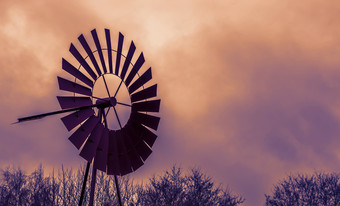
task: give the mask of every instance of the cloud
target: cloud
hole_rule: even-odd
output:
[[[172,107],[166,108],[175,114],[174,119],[163,121],[176,123],[176,132],[170,131],[170,135],[163,135],[172,139],[174,150],[172,154],[186,164],[198,164],[210,169],[220,179],[248,197],[248,204],[261,204],[264,196],[254,195],[254,189],[240,183],[241,176],[251,185],[256,185],[264,190],[269,191],[274,181],[291,171],[299,170],[308,172],[314,169],[338,170],[337,164],[339,156],[335,145],[339,145],[337,124],[339,126],[339,117],[337,113],[339,85],[336,81],[339,73],[335,45],[339,32],[334,25],[335,9],[327,10],[328,15],[322,16],[328,6],[316,1],[313,6],[309,5],[305,8],[298,4],[291,4],[284,7],[270,5],[255,5],[247,15],[240,15],[238,19],[226,18],[224,22],[215,22],[210,25],[202,25],[190,34],[181,36],[162,49],[162,60],[155,63],[163,85],[164,102]],[[235,169],[228,165],[235,165],[237,171],[247,170],[243,175],[236,172],[228,175],[223,171]],[[271,10],[264,10],[255,17],[256,8],[268,6]],[[318,7],[316,15],[307,15],[299,11],[309,12]],[[286,11],[291,6],[290,11]]]
[[[91,29],[96,27],[100,36],[104,27],[110,28],[114,36],[121,30],[126,37],[126,43],[134,40],[139,51],[143,51],[147,61],[145,67],[152,66],[154,79],[159,85],[159,95],[162,99],[161,112],[161,123],[153,153],[146,163],[133,177],[147,177],[176,163],[181,165],[202,167],[217,180],[229,185],[232,190],[245,195],[248,205],[258,205],[264,202],[263,192],[269,192],[275,182],[288,173],[296,171],[309,172],[319,168],[328,171],[338,171],[339,151],[339,102],[340,86],[339,57],[340,51],[338,45],[340,33],[338,19],[339,3],[331,3],[317,0],[307,1],[214,1],[158,2],[144,1],[118,2],[114,1],[82,2],[0,2],[1,13],[0,43],[3,48],[0,52],[1,123],[2,151],[1,165],[14,162],[21,164],[42,161],[58,167],[60,162],[71,165],[83,160],[75,158],[77,152],[66,139],[69,135],[56,118],[16,127],[5,126],[18,116],[59,108],[54,97],[58,92],[55,75],[64,75],[60,68],[62,56],[73,62],[68,50],[71,41],[80,48],[77,38],[83,32],[87,38]]]

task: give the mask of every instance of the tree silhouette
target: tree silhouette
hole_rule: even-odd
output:
[[[223,189],[221,185],[215,186],[211,178],[202,173],[199,169],[192,169],[187,175],[183,175],[181,168],[175,166],[160,176],[153,176],[147,184],[136,184],[127,176],[119,178],[119,184],[124,205],[155,205],[160,206],[164,205],[189,206],[193,205],[197,206],[210,205],[223,206],[221,205],[233,206],[243,202],[244,198],[236,195],[232,195],[228,190]],[[78,205],[85,167],[81,167],[76,171],[62,167],[57,173],[57,177],[54,176],[54,169],[52,176],[45,176],[43,168],[41,164],[36,170],[27,176],[21,168],[13,168],[9,167],[1,171],[0,188],[0,205],[8,205],[23,206],[28,205],[32,206],[63,205]],[[114,183],[114,177],[98,171],[97,177],[96,194],[96,205],[111,206],[118,205],[116,189]],[[87,205],[89,200],[89,187],[86,188],[83,205]]]
[[[320,205],[331,206],[340,205],[340,175],[335,173],[328,174],[318,172],[320,173],[315,173],[311,176],[299,174],[295,176],[294,175],[290,175],[285,179],[274,186],[274,190],[272,195],[266,195],[266,205],[269,206],[307,205]]]
[[[53,192],[56,188],[53,184],[53,180],[51,183],[51,178],[45,178],[44,176],[44,172],[41,164],[31,175],[27,177],[27,189],[31,190],[30,191],[29,194],[29,199],[30,205],[53,205],[53,196]]]
[[[6,168],[3,172],[2,170],[2,176],[0,190],[0,205],[28,205],[29,203],[29,198],[30,190],[26,187],[27,181],[27,177],[20,168],[19,168],[15,170],[11,170],[10,168]]]
[[[197,206],[214,205],[218,206],[222,205],[231,206],[237,205],[244,202],[244,198],[237,195],[232,195],[229,190],[225,190],[220,186],[216,187],[212,179],[204,174],[198,169],[192,169],[189,174],[185,175],[182,174],[182,169],[178,167],[174,166],[163,175],[158,177],[154,176],[150,179],[150,183],[145,185],[140,185],[137,190],[138,192],[136,205],[165,206],[178,206],[176,205],[190,206],[194,205]]]

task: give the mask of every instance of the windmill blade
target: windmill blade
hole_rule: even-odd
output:
[[[132,120],[144,125],[155,130],[159,129],[158,128],[158,126],[160,119],[161,118],[154,116],[137,112],[132,112],[130,117]]]
[[[139,131],[137,126],[135,125],[140,125],[140,123],[133,122],[130,117],[130,119],[129,120],[122,130],[125,134],[126,132],[126,136],[128,136],[130,140],[132,145],[135,147],[141,142],[143,141],[140,137]]]
[[[91,98],[87,97],[83,97],[67,96],[57,96],[57,98],[62,109],[66,109],[70,108],[86,106],[90,106],[92,105],[92,101]]]
[[[122,71],[120,75],[121,79],[124,80],[126,73],[131,62],[131,60],[135,51],[136,48],[133,41],[132,41],[130,45],[130,47],[126,58],[123,66]]]
[[[154,143],[157,138],[157,135],[156,135],[152,132],[143,126],[141,125],[142,127],[141,138],[148,144],[151,149]]]
[[[95,68],[99,76],[102,74],[97,62],[90,47],[89,46],[84,36],[83,35],[82,33],[78,38],[78,39],[86,52]]]
[[[148,129],[142,125],[132,121],[130,121],[128,125],[129,125],[130,130],[134,132],[137,136],[148,144],[151,149],[157,137],[157,135],[152,132]]]
[[[137,79],[128,89],[130,94],[131,94],[146,83],[150,80],[152,79],[151,68],[149,68],[146,72]]]
[[[135,93],[131,95],[131,102],[136,102],[142,100],[143,100],[157,96],[157,84],[156,84],[152,86]]]
[[[98,37],[96,30],[97,29],[93,29],[91,32],[92,36],[96,46],[101,62],[104,73],[107,73],[107,71],[103,55],[102,50]]]
[[[132,168],[130,160],[128,154],[127,149],[128,145],[125,143],[123,135],[121,130],[119,130],[115,133],[117,133],[117,137],[118,155],[120,171],[120,173],[122,176],[132,172]]]
[[[81,55],[79,52],[71,42],[70,48],[69,50],[72,54],[78,61],[81,65],[94,80],[98,79],[97,78],[96,74],[95,74],[91,68],[85,60]]]
[[[139,124],[134,124],[130,122],[126,125],[126,130],[132,143],[132,144],[141,158],[142,158],[144,162],[149,156],[152,152],[151,148],[145,143],[141,137],[141,134],[139,130],[138,132],[138,128],[137,125]]]
[[[107,161],[107,174],[112,175],[120,175],[120,169],[119,164],[118,153],[117,138],[116,131],[109,131],[109,143]]]
[[[144,63],[145,61],[143,53],[142,52],[134,65],[125,82],[126,86],[129,86],[131,82],[135,76],[138,72],[141,67]]]
[[[77,149],[81,149],[79,148],[81,147],[88,136],[93,130],[94,128],[98,123],[100,119],[94,115],[92,115],[89,119],[74,132],[69,138],[69,139],[74,145]]]
[[[112,73],[113,73],[112,60],[112,55],[111,40],[110,31],[109,29],[105,29],[105,33],[107,45],[108,58],[109,68],[109,72]]]
[[[135,103],[132,104],[132,112],[159,112],[160,106],[160,100],[153,100],[149,101],[146,101]]]
[[[135,171],[143,165],[144,163],[140,156],[135,148],[130,152],[128,154],[129,158],[131,162],[131,165],[134,171]]]
[[[134,171],[136,170],[144,164],[144,163],[140,157],[140,156],[137,151],[134,145],[133,144],[132,138],[126,130],[127,129],[124,129],[122,130],[123,138],[128,145],[129,145],[128,152],[128,156],[130,160],[131,164],[132,167]]]
[[[94,167],[104,172],[106,172],[107,158],[108,153],[109,137],[109,130],[106,128],[104,128],[103,134],[100,140],[96,153],[94,161]]]
[[[144,142],[140,142],[136,147],[136,149],[143,160],[144,161],[151,155],[152,151]]]
[[[61,77],[57,76],[58,80],[59,88],[61,90],[72,92],[79,94],[88,95],[86,96],[91,96],[92,94],[92,92],[90,88],[86,87],[76,83],[77,82],[70,81]]]
[[[92,80],[91,80],[82,73],[67,61],[63,58],[62,59],[62,68],[67,72],[87,85],[92,88],[94,85]]]
[[[88,108],[84,109],[77,111],[62,118],[61,119],[68,131],[72,130],[74,128],[88,118],[94,114],[94,110],[91,108]]]
[[[91,162],[96,153],[97,148],[99,144],[104,128],[103,124],[99,121],[91,133],[79,155],[89,162]]]
[[[124,39],[124,36],[119,32],[118,46],[117,49],[116,60],[115,73],[118,77],[119,73],[120,63],[122,52],[123,43]]]

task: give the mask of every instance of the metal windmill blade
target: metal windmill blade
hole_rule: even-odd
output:
[[[152,152],[152,147],[157,137],[154,132],[158,129],[160,118],[156,115],[160,108],[160,99],[157,99],[157,84],[149,85],[152,79],[151,67],[144,72],[143,67],[145,60],[143,53],[139,54],[133,64],[136,47],[133,41],[128,46],[124,46],[124,37],[120,32],[117,36],[116,49],[113,48],[110,30],[105,29],[105,40],[101,41],[95,28],[91,33],[91,38],[87,38],[82,34],[78,37],[80,48],[71,43],[69,50],[77,62],[79,68],[62,58],[62,68],[73,80],[57,76],[59,89],[67,93],[67,95],[57,97],[59,103],[62,110],[18,119],[20,122],[66,112],[74,112],[60,118],[67,129],[72,132],[68,140],[80,151],[80,155],[88,162],[83,188],[79,204],[82,204],[83,196],[90,164],[93,163],[90,199],[90,205],[93,205],[95,188],[96,170],[98,169],[110,175],[121,176],[131,173],[141,167]],[[101,79],[105,85],[105,95],[99,96],[95,95],[94,88]],[[122,122],[119,109],[120,106],[128,108],[129,113],[127,122]],[[130,103],[126,103],[116,94],[125,87]],[[113,86],[107,81],[112,76],[116,78],[118,86],[112,91]],[[110,128],[108,122],[113,122],[112,118],[118,123],[119,127],[115,129]],[[118,181],[116,184],[120,206],[121,202]],[[126,56],[123,54],[124,48],[128,48]]]

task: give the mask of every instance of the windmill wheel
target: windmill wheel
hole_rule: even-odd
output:
[[[136,48],[132,40],[126,55],[122,55],[124,36],[119,33],[116,51],[112,48],[110,30],[105,29],[105,47],[100,42],[95,28],[91,33],[93,41],[87,41],[82,33],[78,39],[84,51],[80,51],[71,43],[69,50],[80,65],[78,69],[66,60],[62,58],[62,69],[74,77],[70,80],[57,76],[60,90],[67,91],[69,96],[57,96],[61,109],[75,111],[61,119],[68,131],[74,131],[69,139],[80,152],[80,156],[89,162],[94,161],[93,167],[111,175],[125,175],[138,169],[152,153],[151,149],[157,137],[153,131],[157,130],[160,118],[154,115],[159,112],[160,101],[157,97],[157,84],[151,84],[152,80],[151,67],[140,75],[139,72],[143,71],[142,67],[145,60],[142,52],[134,63],[132,61]],[[122,117],[119,108],[123,108],[124,113],[129,113],[125,122],[121,121]],[[115,121],[119,128],[111,128],[110,125]],[[121,91],[125,91],[127,99],[119,95]],[[97,87],[105,91],[97,92]],[[82,55],[81,52],[87,55]]]

